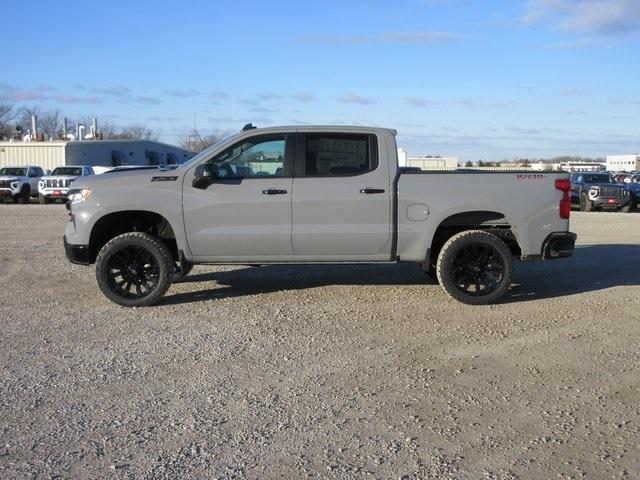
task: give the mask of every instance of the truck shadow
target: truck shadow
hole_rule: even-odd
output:
[[[159,305],[188,303],[216,299],[238,297],[287,290],[299,290],[334,285],[389,286],[400,285],[436,285],[433,281],[414,264],[392,264],[372,265],[278,265],[242,268],[191,275],[185,278],[182,283],[201,283],[216,282],[211,288],[169,295],[160,300]],[[625,245],[611,244],[578,246],[572,257],[563,260],[525,263],[515,262],[512,287],[501,303],[509,303],[527,301],[578,294],[624,285],[640,285],[640,245]]]
[[[577,246],[572,257],[562,260],[526,263],[517,263],[514,271],[512,287],[502,303],[523,301],[571,295],[596,291],[619,286],[640,286],[640,245],[622,244],[600,244],[594,245]]]

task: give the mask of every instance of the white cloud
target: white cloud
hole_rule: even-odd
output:
[[[522,21],[526,24],[544,24],[563,31],[573,33],[585,33],[593,35],[610,36],[617,36],[634,33],[640,33],[640,1],[636,0],[527,0]]]
[[[349,36],[341,35],[327,35],[307,36],[300,39],[303,43],[329,45],[333,46],[348,45],[391,44],[405,44],[424,45],[447,44],[461,39],[461,36],[450,32],[434,31],[407,31],[405,32],[390,32],[368,35],[353,35]]]
[[[374,99],[362,96],[354,93],[350,93],[337,97],[336,100],[342,103],[348,103],[366,105],[370,105],[375,103]]]

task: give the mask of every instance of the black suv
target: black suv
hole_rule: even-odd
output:
[[[634,209],[636,204],[635,196],[625,184],[615,183],[608,173],[598,173],[580,172],[571,175],[571,196],[572,204],[578,204],[581,211],[591,211],[602,208],[608,208],[621,210],[623,212],[628,212]]]

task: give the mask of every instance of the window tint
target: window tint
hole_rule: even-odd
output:
[[[0,169],[0,175],[17,176],[26,176],[26,173],[27,169],[25,168],[4,168]]]
[[[585,182],[590,183],[611,183],[611,178],[607,175],[585,175]]]
[[[216,165],[218,178],[246,178],[279,177],[283,176],[283,171],[285,151],[285,139],[284,135],[256,137],[248,139],[229,148],[206,163]]]
[[[52,175],[69,176],[78,176],[82,175],[82,167],[58,167],[53,170]]]
[[[306,134],[305,157],[305,176],[326,176],[355,175],[365,173],[373,170],[378,166],[371,160],[368,135],[313,134]]]

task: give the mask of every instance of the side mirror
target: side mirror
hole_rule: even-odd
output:
[[[202,189],[206,189],[210,185],[218,178],[217,170],[215,166],[210,164],[201,164],[196,167],[192,184],[194,188]]]

